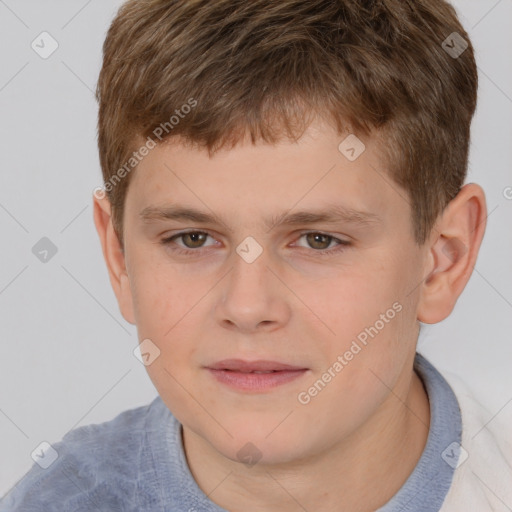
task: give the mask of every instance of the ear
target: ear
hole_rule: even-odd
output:
[[[421,285],[420,298],[418,306],[418,320],[424,323],[431,324],[444,320],[452,311],[458,298],[467,284],[476,263],[478,252],[485,232],[487,213],[485,195],[481,187],[475,184],[466,184],[458,194],[447,206],[441,215],[432,231],[428,244],[428,260],[427,277]]]
[[[125,255],[113,226],[111,214],[111,206],[107,196],[99,198],[94,193],[93,197],[94,209],[94,221],[101,243],[103,254],[107,267],[112,287],[117,299],[121,313],[127,322],[135,325],[132,295],[125,263]]]

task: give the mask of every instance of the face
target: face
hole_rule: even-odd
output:
[[[125,261],[130,290],[125,290],[125,318],[136,323],[140,341],[149,338],[161,353],[146,369],[163,400],[179,421],[225,457],[237,461],[252,442],[263,462],[280,463],[319,453],[347,439],[390,404],[390,389],[408,377],[417,339],[417,287],[424,274],[425,252],[414,243],[410,208],[404,191],[389,178],[373,138],[364,139],[366,150],[352,162],[337,148],[344,139],[324,124],[313,124],[298,142],[283,141],[276,145],[245,142],[209,157],[206,151],[185,146],[175,139],[150,151],[133,174],[126,199],[124,221]],[[250,363],[245,367],[224,361],[234,359]],[[243,373],[275,369],[274,373]]]

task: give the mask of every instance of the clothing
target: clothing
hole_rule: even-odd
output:
[[[180,424],[158,396],[153,402],[145,406],[125,411],[109,422],[81,427],[70,432],[60,442],[53,445],[58,454],[57,460],[46,470],[36,464],[0,504],[0,512],[124,511],[227,512],[208,498],[198,486],[189,469],[183,448]],[[444,378],[422,355],[416,354],[415,369],[423,382],[429,397],[431,412],[431,424],[426,446],[416,467],[403,487],[379,512],[510,512],[512,508],[512,446],[510,442],[511,428],[506,432],[497,417],[482,429],[492,416],[477,403],[462,383],[454,376]],[[460,444],[469,456],[456,470],[458,455],[465,459],[465,452],[459,449]]]
[[[440,512],[512,512],[512,424],[502,421],[502,417],[497,414],[493,415],[482,406],[474,397],[466,385],[455,375],[445,372],[444,376],[456,394],[461,408],[463,429],[462,436],[462,444],[468,455],[467,460],[456,469],[451,487]]]
[[[464,452],[460,450],[462,431],[462,423],[459,405],[451,388],[439,372],[422,355],[416,354],[414,366],[416,372],[422,381],[429,398],[431,415],[429,435],[421,457],[407,481],[389,502],[377,511],[382,512],[412,511],[417,512],[435,512],[439,511],[450,487],[459,455]]]

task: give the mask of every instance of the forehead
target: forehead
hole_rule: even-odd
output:
[[[331,127],[316,124],[311,126],[298,141],[282,140],[275,144],[245,141],[232,148],[226,148],[209,155],[206,149],[195,147],[177,138],[172,138],[152,150],[139,164],[133,175],[128,192],[127,208],[137,209],[138,221],[147,222],[160,218],[184,218],[188,215],[190,220],[221,223],[230,217],[234,220],[243,216],[267,226],[286,221],[297,223],[311,221],[345,220],[360,224],[395,219],[408,212],[406,193],[389,178],[377,141],[371,137],[361,139],[349,134],[339,135]],[[292,214],[285,217],[284,212]]]

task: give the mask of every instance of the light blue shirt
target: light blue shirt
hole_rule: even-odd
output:
[[[19,483],[4,498],[0,504],[0,512],[63,512],[107,511],[182,512],[227,512],[210,500],[197,485],[187,464],[181,437],[181,425],[158,396],[154,401],[145,406],[125,411],[109,422],[77,428],[65,435],[62,441],[53,445],[59,456],[46,470],[35,464]],[[413,472],[400,490],[379,512],[438,512],[450,487],[458,454],[450,447],[461,441],[462,424],[458,402],[450,386],[437,370],[420,354],[416,354],[415,369],[423,382],[430,400],[431,424],[425,449]]]

